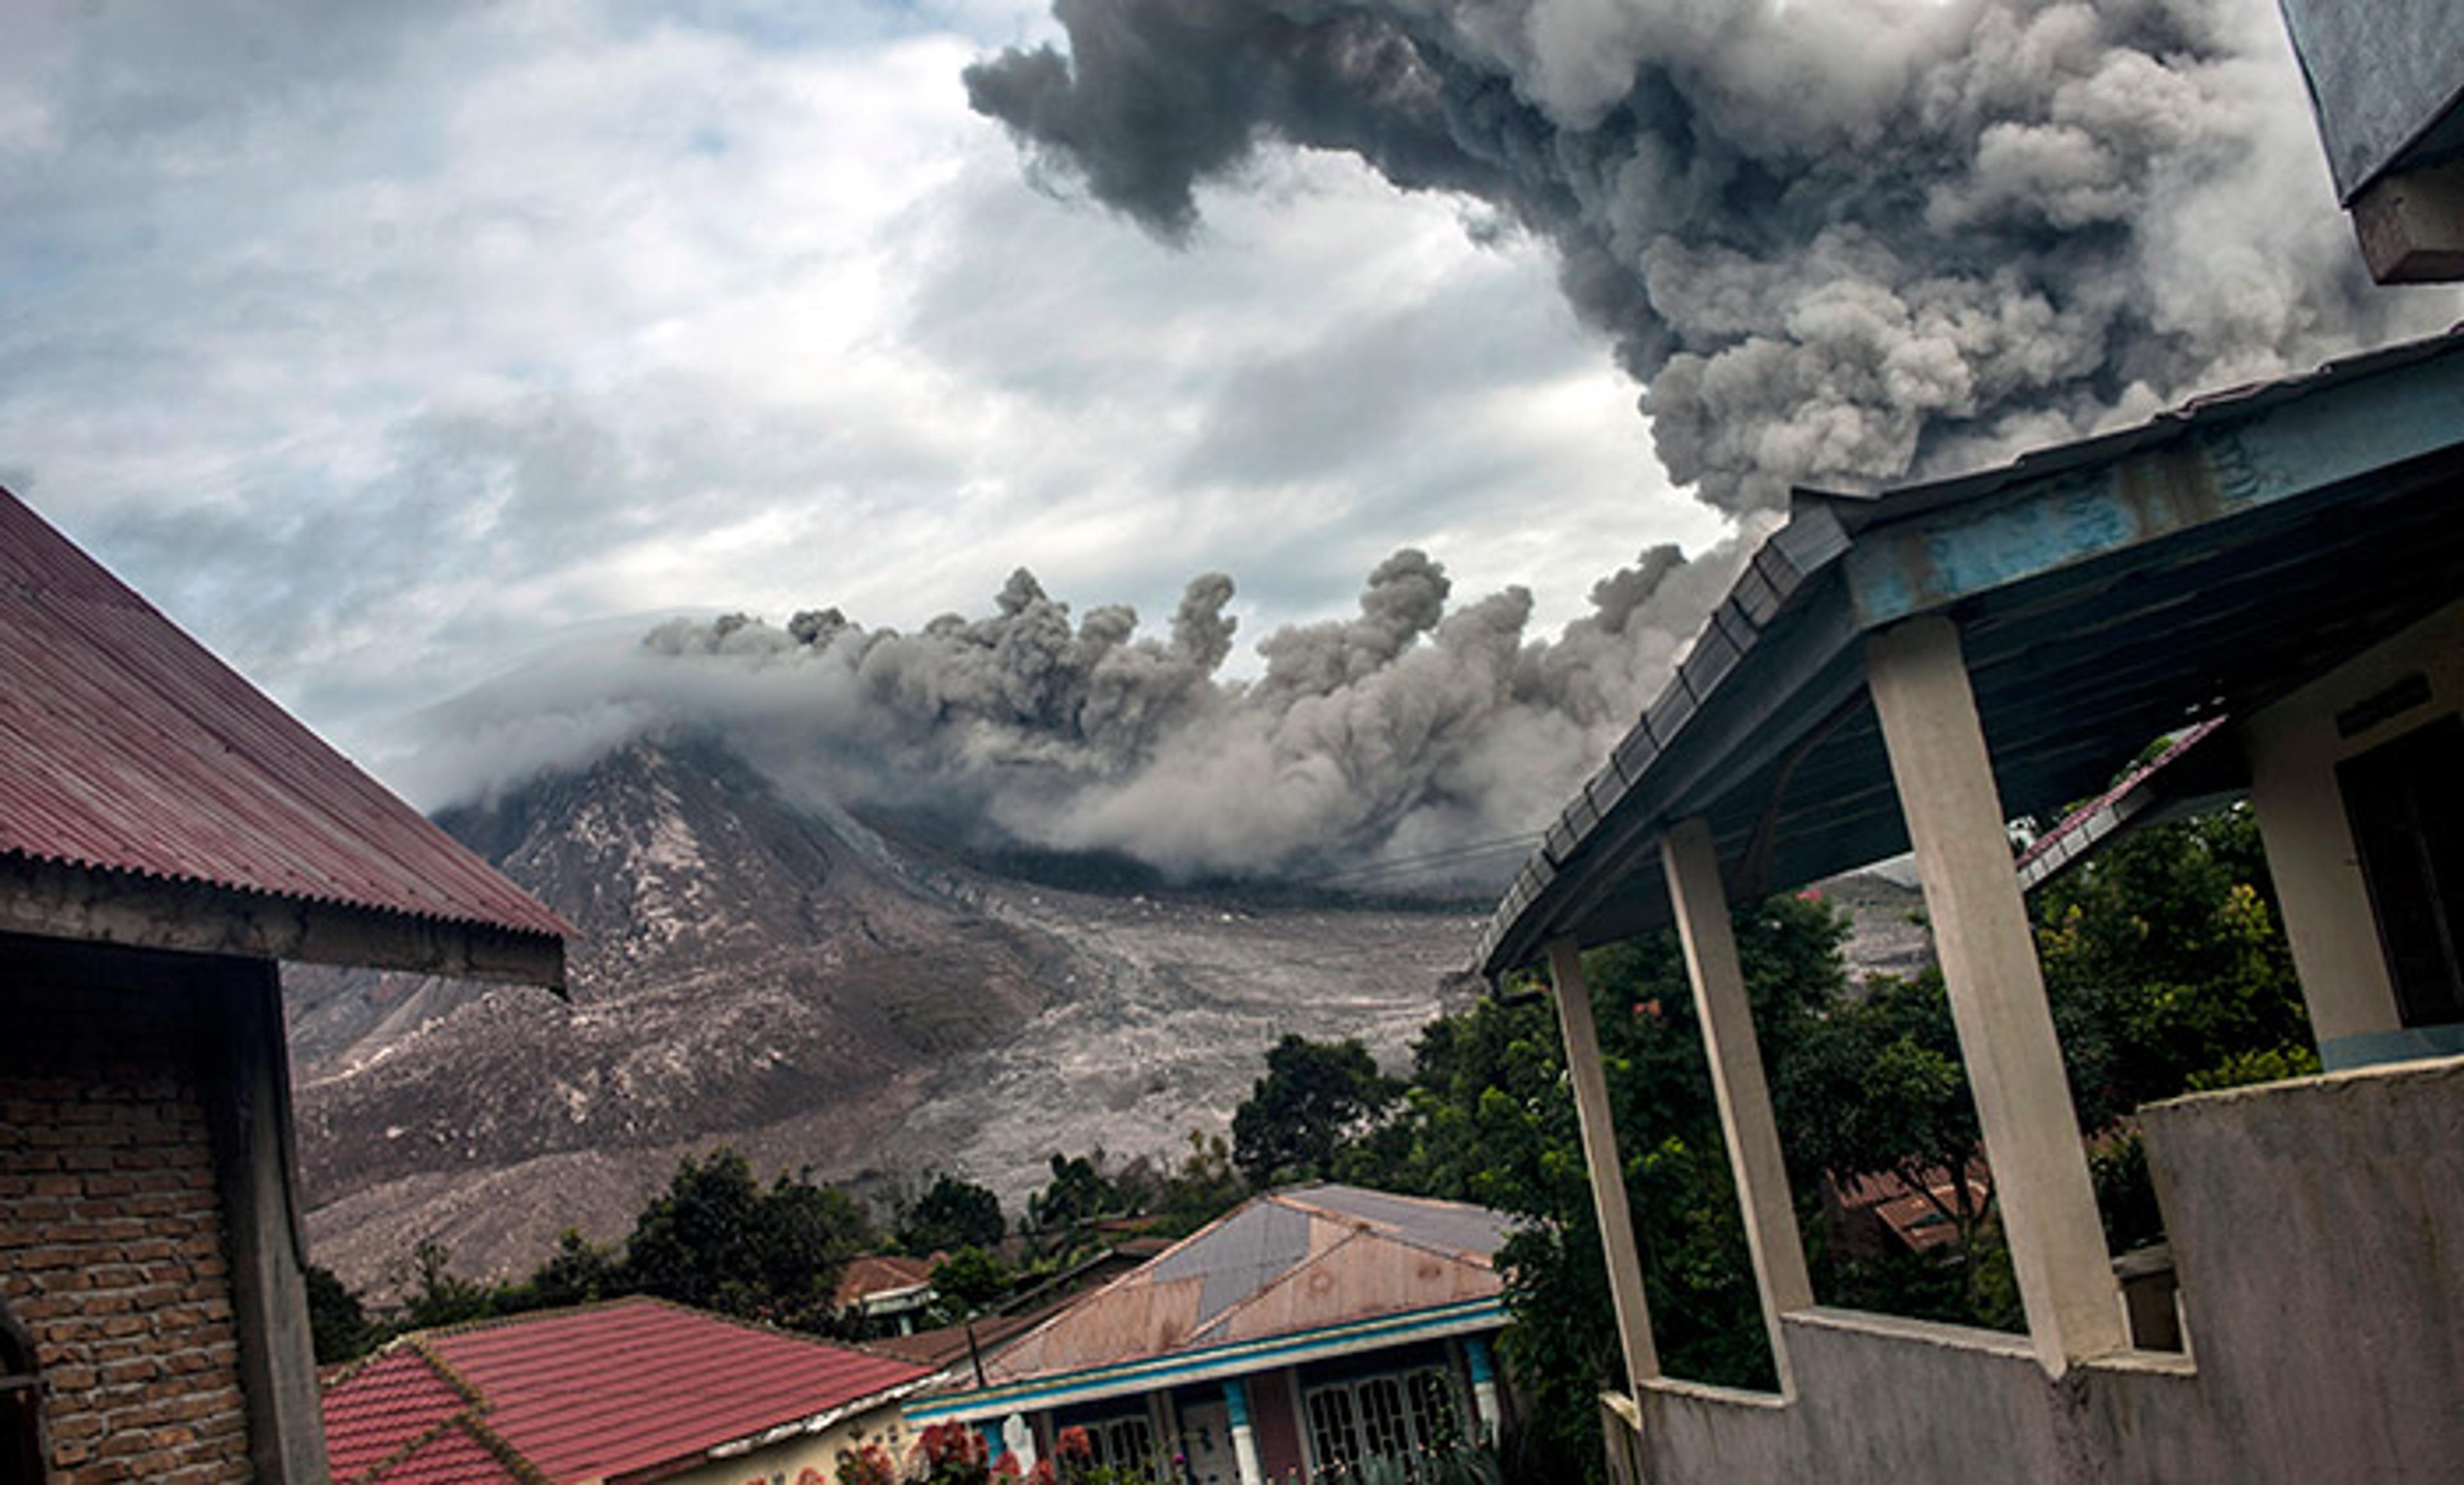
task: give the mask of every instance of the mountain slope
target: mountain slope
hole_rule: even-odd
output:
[[[289,990],[303,1172],[319,1260],[365,1284],[427,1235],[445,1240],[465,1271],[515,1272],[537,1260],[565,1225],[612,1238],[684,1152],[729,1141],[765,1168],[809,1167],[825,1174],[952,1168],[1022,1195],[1052,1150],[1165,1151],[1191,1126],[1221,1127],[1281,1032],[1363,1037],[1392,1061],[1440,1005],[1440,980],[1469,954],[1471,918],[1323,909],[1255,911],[1149,897],[1104,897],[1002,881],[896,843],[823,803],[792,803],[714,741],[638,740],[578,773],[545,779],[442,822],[577,924],[570,1006],[540,992],[385,975],[293,971]]]

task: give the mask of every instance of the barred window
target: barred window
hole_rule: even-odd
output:
[[[1308,1390],[1306,1400],[1317,1468],[1341,1479],[1352,1478],[1365,1459],[1381,1458],[1399,1461],[1412,1480],[1424,1478],[1428,1458],[1453,1450],[1464,1441],[1454,1384],[1444,1367],[1425,1366],[1412,1370],[1318,1387]]]

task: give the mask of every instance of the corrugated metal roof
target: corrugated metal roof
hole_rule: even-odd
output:
[[[733,1321],[649,1299],[629,1299],[602,1305],[536,1314],[406,1338],[370,1364],[344,1375],[324,1395],[329,1458],[337,1481],[399,1481],[397,1470],[419,1456],[401,1453],[450,1419],[547,1478],[562,1482],[653,1476],[715,1449],[861,1404],[931,1376],[927,1367]],[[442,1396],[469,1399],[462,1412],[437,1412]]]
[[[9,493],[0,489],[0,855],[560,938],[571,928],[333,750]]]
[[[1502,1288],[1492,1258],[1510,1230],[1509,1218],[1465,1204],[1396,1197],[1335,1184],[1264,1195],[1064,1311],[1006,1347],[985,1369],[992,1386],[1053,1377],[1188,1350],[1294,1334],[1498,1296]]]

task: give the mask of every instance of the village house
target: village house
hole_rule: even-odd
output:
[[[2464,333],[2201,399],[2140,426],[2033,453],[2009,466],[1862,496],[1802,491],[1645,715],[1551,828],[1495,912],[1480,952],[1493,980],[1546,963],[1562,1025],[1610,1266],[1627,1377],[1603,1404],[1620,1480],[2259,1482],[2453,1480],[2464,1452],[2464,1182],[2454,1178],[2464,1122]],[[1729,907],[1913,848],[2027,1319],[2023,1336],[1829,1308],[1813,1290],[1729,923]],[[2005,823],[2095,796],[2154,739],[2204,725],[2196,765],[2149,771],[2100,798],[2067,854],[2167,807],[2166,790],[2245,797],[2260,831],[2324,1075],[2167,1101],[2140,1115],[2177,1280],[2182,1348],[2137,1347],[2106,1247]],[[1710,1387],[1662,1374],[1644,1296],[1582,966],[1583,950],[1673,924],[1683,939],[1779,1382],[1773,1394]]]
[[[842,1272],[832,1298],[835,1308],[871,1324],[885,1325],[901,1337],[914,1334],[918,1318],[928,1313],[936,1297],[932,1281],[935,1260],[893,1255],[864,1255],[848,1261]]]
[[[335,1485],[486,1485],[490,1482],[562,1485],[818,1485],[834,1479],[839,1454],[876,1443],[896,1456],[905,1449],[899,1400],[933,1376],[928,1368],[644,1297],[541,1312],[403,1336],[338,1377],[324,1394],[324,1423]]]
[[[1261,1196],[1009,1342],[951,1390],[912,1400],[906,1413],[913,1429],[957,1420],[978,1428],[995,1458],[1015,1453],[1023,1469],[1052,1455],[1065,1430],[1080,1430],[1097,1463],[1175,1473],[1201,1485],[1249,1485],[1346,1474],[1375,1455],[1409,1460],[1496,1434],[1504,1419],[1491,1341],[1506,1322],[1494,1256],[1509,1232],[1507,1218],[1482,1208],[1322,1184]]]
[[[561,986],[566,927],[313,735],[6,491],[0,490],[0,1468],[11,1481],[321,1482],[326,1469],[306,1312],[277,961],[298,959]]]

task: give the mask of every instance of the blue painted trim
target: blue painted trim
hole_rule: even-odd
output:
[[[904,1411],[911,1424],[1004,1415],[1232,1376],[1391,1345],[1397,1341],[1439,1337],[1503,1326],[1507,1319],[1501,1299],[1488,1298],[1291,1335],[1177,1353],[911,1403]]]
[[[2319,1044],[2323,1070],[2337,1072],[2394,1062],[2464,1055],[2464,1024],[2450,1024],[2331,1038]]]
[[[1221,1383],[1222,1393],[1229,1416],[1229,1426],[1234,1429],[1248,1429],[1251,1425],[1246,1385],[1241,1378],[1228,1378]]]
[[[2464,359],[2443,358],[2332,385],[2242,419],[2189,427],[2180,439],[2135,449],[2087,467],[2055,470],[1993,496],[1888,522],[1859,535],[1843,566],[1858,619],[1868,629],[1951,606],[1966,598],[2337,485],[2458,444],[2464,432]]]
[[[1473,1336],[1465,1339],[1463,1344],[1470,1379],[1476,1385],[1491,1382],[1495,1376],[1490,1349],[1486,1338],[1482,1336]]]

